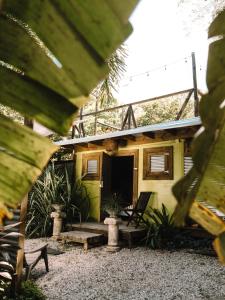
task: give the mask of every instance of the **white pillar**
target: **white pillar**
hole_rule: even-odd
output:
[[[117,218],[106,218],[103,223],[108,225],[108,240],[107,251],[111,252],[115,252],[120,250],[119,243],[119,224],[121,224],[121,219]]]

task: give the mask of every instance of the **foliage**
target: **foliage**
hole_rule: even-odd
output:
[[[162,210],[149,208],[151,209],[147,213],[149,218],[147,222],[147,234],[145,240],[145,245],[150,248],[155,249],[166,249],[171,250],[184,249],[191,249],[209,251],[210,254],[212,250],[211,244],[212,239],[209,235],[200,237],[194,235],[195,227],[180,228],[176,227],[174,221],[174,214],[170,215],[165,207],[162,203]]]
[[[47,299],[45,295],[43,294],[41,290],[33,281],[29,280],[27,281],[23,281],[20,289],[14,298],[8,297],[2,298],[5,300],[45,300]]]
[[[163,203],[162,206],[161,210],[153,208],[149,208],[149,209],[146,213],[147,217],[147,228],[146,245],[151,248],[155,249],[160,248],[166,248],[171,241],[175,232],[175,228],[173,219],[173,215],[170,216],[167,209]]]
[[[114,193],[110,195],[109,196],[104,198],[102,204],[102,210],[107,212],[111,217],[117,216],[123,207],[123,200],[120,194],[116,193]]]
[[[209,48],[207,72],[207,78],[208,94],[204,95],[200,103],[200,114],[203,126],[196,137],[192,144],[193,161],[194,165],[187,175],[183,178],[174,186],[173,191],[178,201],[178,204],[175,212],[176,222],[179,225],[183,224],[185,219],[188,214],[203,227],[216,237],[214,245],[220,260],[225,264],[225,223],[219,218],[205,207],[194,200],[203,201],[215,207],[225,213],[224,197],[225,193],[225,178],[224,174],[225,162],[225,108],[224,104],[225,92],[225,74],[223,64],[220,62],[225,62],[225,9],[213,21],[209,28],[209,38],[213,38]]]
[[[53,163],[47,167],[47,168],[41,177],[37,181],[30,194],[27,218],[26,231],[27,236],[32,237],[49,236],[52,232],[52,220],[50,216],[52,209],[52,204],[63,204],[63,210],[66,214],[65,222],[70,222],[76,219],[86,218],[89,210],[89,196],[83,184],[78,181],[75,184],[71,183],[71,180],[66,169],[61,174],[57,172]]]
[[[6,106],[0,104],[0,113],[19,123],[22,124],[24,123],[24,119],[23,116],[14,110]]]
[[[102,81],[92,93],[96,99],[100,104],[101,108],[102,107],[106,105],[108,106],[112,104],[114,99],[113,95],[113,91],[117,91],[118,86],[121,79],[126,69],[126,65],[125,60],[127,56],[127,50],[125,45],[121,45],[110,57],[107,61],[107,62],[109,69],[109,73],[107,77]]]
[[[179,100],[175,100],[169,101],[170,100],[166,101],[155,101],[146,105],[147,104],[140,106],[143,110],[144,114],[140,116],[137,120],[138,126],[145,126],[147,125],[160,123],[166,121],[175,120],[181,106]],[[184,114],[183,112],[182,118],[186,118],[193,117],[193,103],[190,101],[185,109]]]
[[[0,98],[1,104],[12,108],[30,119],[34,119],[43,125],[62,135],[66,134],[72,123],[80,106],[87,102],[87,96],[108,73],[107,60],[131,33],[132,28],[128,20],[138,1],[133,1],[122,3],[115,1],[108,3],[85,1],[29,1],[6,0],[1,2],[0,69],[0,81],[1,85]],[[28,130],[22,130],[19,126],[0,115],[1,132],[0,137],[0,187],[1,201],[13,207],[17,205],[29,190],[42,171],[52,154],[57,148],[46,139],[42,138]],[[15,136],[15,131],[20,132],[23,139]],[[37,17],[36,11],[40,13],[41,18]],[[46,22],[50,18],[52,22]],[[94,17],[92,11],[96,12]],[[38,146],[41,139],[42,144]],[[26,152],[26,159],[23,157]],[[34,162],[33,157],[37,157]]]
[[[1,251],[0,252],[0,295],[1,299],[5,299],[6,295],[9,294],[11,285],[12,278],[15,271],[15,267],[13,264],[13,259],[10,255],[16,255],[18,248],[14,243],[15,240],[9,238],[16,237],[22,235],[17,232],[11,231],[16,228],[21,223],[16,223],[14,224],[8,225],[1,228],[0,233],[1,231],[0,247]]]

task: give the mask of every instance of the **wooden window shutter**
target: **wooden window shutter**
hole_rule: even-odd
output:
[[[168,147],[148,148],[143,150],[143,179],[146,180],[169,180],[173,179],[173,148],[174,147],[170,146]]]

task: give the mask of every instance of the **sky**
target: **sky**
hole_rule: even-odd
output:
[[[195,52],[197,65],[198,87],[202,92],[206,91],[205,76],[208,46],[206,26],[201,22],[193,22],[195,12],[191,4],[183,9],[178,4],[178,0],[159,0],[155,1],[151,0],[141,0],[130,19],[134,30],[130,37],[126,41],[128,52],[128,56],[126,60],[127,67],[127,71],[120,83],[118,91],[114,96],[122,103],[127,103],[182,90],[192,88],[193,86],[191,56],[191,52]]]

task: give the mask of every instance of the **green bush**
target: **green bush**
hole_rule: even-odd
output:
[[[173,215],[169,214],[167,209],[164,204],[162,204],[162,208],[161,210],[153,208],[149,208],[149,209],[146,214],[147,214],[148,218],[147,222],[147,226],[146,245],[153,249],[162,248],[160,249],[166,248],[173,238],[174,235],[177,229],[175,228],[173,220]]]
[[[64,172],[56,172],[54,164],[51,164],[36,182],[29,196],[29,201],[26,226],[26,235],[29,237],[44,237],[52,235],[52,229],[53,221],[50,216],[53,209],[52,204],[63,204],[63,210],[66,214],[65,223],[71,222],[77,220],[85,220],[88,216],[90,199],[87,190],[80,180],[72,184],[65,167]]]
[[[163,249],[174,250],[186,248],[187,249],[199,249],[212,250],[212,237],[200,237],[192,236],[192,230],[185,228],[181,228],[175,227],[173,217],[174,216],[169,214],[167,209],[163,203],[161,210],[155,209],[150,208],[147,212],[148,217],[147,226],[147,234],[145,240],[145,245],[153,249]]]
[[[5,296],[1,299],[6,300],[45,300],[47,299],[45,295],[44,295],[39,287],[32,281],[24,281],[23,283],[22,281],[21,287],[17,295],[16,295],[13,297],[14,298]]]

